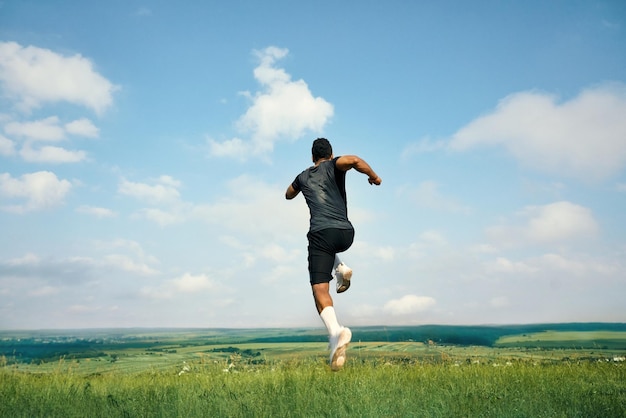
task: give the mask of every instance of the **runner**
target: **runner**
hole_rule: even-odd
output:
[[[354,155],[334,157],[331,144],[324,138],[318,138],[313,142],[312,151],[313,166],[308,168],[298,175],[286,190],[285,197],[290,200],[302,192],[309,208],[310,216],[310,226],[308,234],[308,269],[316,308],[329,333],[331,369],[336,371],[342,368],[346,359],[346,349],[351,339],[350,328],[339,325],[329,290],[333,270],[337,281],[337,293],[342,293],[350,287],[352,270],[341,261],[336,254],[347,250],[352,245],[354,238],[354,229],[348,218],[345,182],[346,171],[353,169],[368,176],[368,182],[373,185],[380,185],[382,180],[364,160]]]

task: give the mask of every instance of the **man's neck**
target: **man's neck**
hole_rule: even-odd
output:
[[[314,164],[316,166],[317,166],[323,162],[328,161],[330,161],[332,159],[332,155],[331,157],[325,158],[321,158],[317,160]]]

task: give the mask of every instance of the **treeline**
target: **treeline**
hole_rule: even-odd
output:
[[[353,333],[353,341],[372,342],[401,342],[412,341],[428,343],[459,345],[472,345],[493,347],[496,341],[503,336],[546,331],[626,331],[626,324],[622,323],[566,323],[562,324],[540,324],[499,326],[463,326],[441,325],[403,326],[389,326],[355,327],[351,328]],[[309,334],[301,334],[273,336],[252,339],[248,342],[322,342],[327,340],[326,334],[322,332],[313,332]]]
[[[55,361],[61,358],[76,359],[104,357],[107,356],[102,347],[89,341],[84,341],[78,340],[70,342],[43,342],[32,340],[22,340],[18,341],[4,341],[0,342],[0,357],[4,357],[7,364],[18,363],[29,363],[33,362],[37,363]]]

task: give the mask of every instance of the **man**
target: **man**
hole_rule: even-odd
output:
[[[352,270],[340,261],[336,254],[346,250],[351,246],[354,238],[354,229],[348,218],[345,184],[345,178],[347,170],[354,169],[368,176],[368,183],[375,185],[381,185],[381,179],[364,160],[354,155],[334,157],[331,144],[324,138],[318,138],[313,142],[312,155],[314,166],[310,167],[297,176],[287,189],[285,195],[286,199],[293,199],[302,191],[310,211],[310,226],[308,234],[308,269],[316,308],[329,333],[331,370],[340,370],[345,363],[347,347],[352,335],[350,329],[339,325],[333,306],[333,301],[329,291],[329,283],[332,279],[331,272],[334,270],[337,281],[337,292],[341,293],[349,288]]]

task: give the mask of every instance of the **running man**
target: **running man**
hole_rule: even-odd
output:
[[[364,160],[354,155],[334,157],[331,144],[324,138],[318,138],[312,144],[312,160],[314,164],[299,174],[286,190],[285,197],[290,200],[302,192],[309,208],[310,216],[310,228],[308,234],[308,269],[316,308],[329,333],[331,370],[341,370],[346,360],[346,350],[352,335],[349,328],[341,326],[338,322],[329,290],[333,269],[337,283],[337,293],[341,293],[349,289],[352,270],[342,262],[336,254],[347,250],[352,245],[354,237],[354,229],[348,218],[345,182],[346,172],[352,168],[368,176],[368,183],[375,185],[381,185],[381,179]]]

